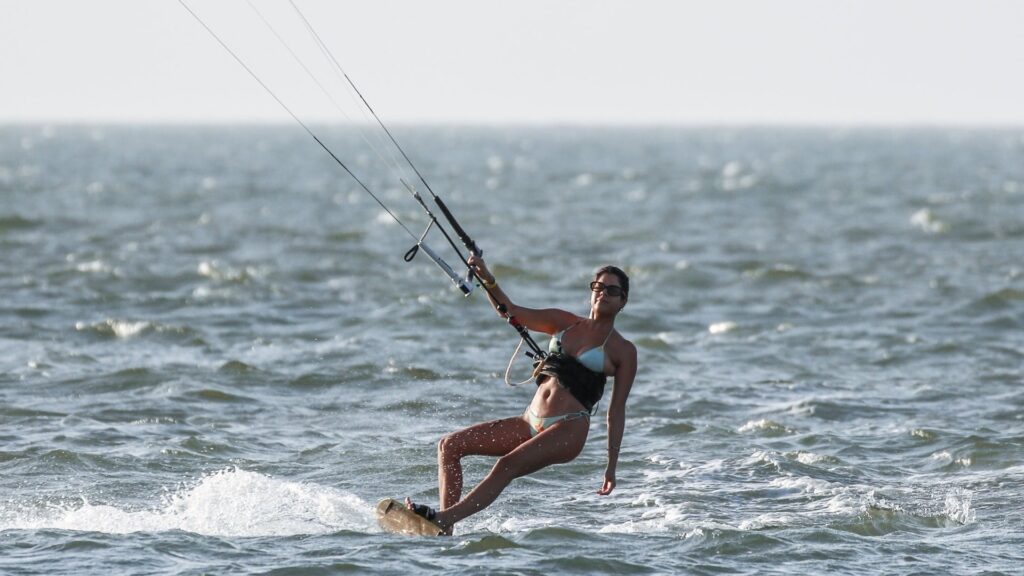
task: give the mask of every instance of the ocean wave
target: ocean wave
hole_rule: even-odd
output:
[[[124,339],[133,337],[153,328],[153,324],[147,321],[129,321],[109,319],[96,323],[76,322],[75,329],[80,332],[92,332],[96,334]]]
[[[479,538],[474,538],[460,542],[450,553],[455,556],[462,555],[472,555],[493,553],[502,550],[523,548],[522,545],[510,539],[497,534],[490,534]]]
[[[1024,290],[1009,288],[1004,288],[987,294],[978,301],[978,304],[984,307],[989,307],[995,309],[1017,306],[1024,302]]]
[[[33,229],[42,225],[41,221],[15,215],[13,216],[0,216],[0,233],[11,231],[20,231]]]
[[[859,400],[840,398],[831,399],[811,398],[796,402],[788,407],[788,413],[812,417],[819,420],[841,422],[892,414],[897,414],[907,409],[898,407],[890,408],[886,406],[874,404],[868,404]]]
[[[757,420],[752,420],[747,422],[738,428],[737,432],[742,434],[749,433],[754,433],[767,436],[781,436],[796,433],[794,430],[780,423],[766,419],[761,419]]]
[[[840,460],[834,456],[817,454],[801,450],[796,452],[786,454],[786,456],[802,464],[814,466],[825,464],[835,465],[840,464]]]
[[[651,435],[659,436],[674,437],[694,432],[697,427],[685,422],[677,422],[654,427],[651,431]]]
[[[807,518],[802,514],[791,512],[774,512],[762,514],[754,518],[741,521],[737,527],[740,531],[755,531],[790,527],[807,523]]]
[[[856,516],[840,520],[831,524],[833,528],[867,536],[875,536],[904,531],[916,532],[921,530],[953,528],[972,523],[976,520],[976,513],[972,505],[973,493],[960,487],[954,487],[942,495],[942,504],[912,502],[902,503],[878,496],[874,491],[866,495],[860,511]]]
[[[218,369],[218,371],[223,373],[243,375],[258,371],[258,368],[244,362],[237,360],[229,360],[221,365]]]
[[[1012,467],[1015,462],[1019,461],[1020,448],[1019,443],[1012,439],[998,439],[979,435],[955,436],[951,435],[944,446],[938,447],[930,454],[925,467],[931,470],[954,471],[969,468],[973,469],[1004,470]]]
[[[130,339],[149,334],[169,335],[177,338],[184,337],[195,337],[195,331],[187,327],[167,325],[147,320],[129,320],[109,318],[98,322],[91,322],[79,321],[75,323],[75,331],[120,339]]]
[[[231,403],[246,403],[255,401],[252,398],[218,389],[214,388],[202,388],[188,392],[185,396],[197,399],[204,402]]]
[[[775,478],[769,481],[769,486],[781,489],[786,492],[815,495],[831,495],[846,488],[826,480],[804,476],[783,476],[785,477]]]

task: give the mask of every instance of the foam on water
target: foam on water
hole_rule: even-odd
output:
[[[101,260],[92,260],[87,262],[81,262],[75,265],[75,269],[80,272],[87,273],[110,273],[116,270],[108,264]]]
[[[714,323],[708,326],[708,332],[711,334],[722,334],[730,332],[736,329],[738,325],[734,322],[728,321]]]
[[[770,486],[777,487],[787,491],[815,495],[828,495],[835,494],[839,488],[832,483],[824,480],[807,477],[799,477],[787,476],[773,479],[769,483]]]
[[[211,261],[203,260],[197,267],[197,274],[215,281],[230,283],[244,283],[256,279],[261,279],[267,275],[267,269],[250,266],[246,266],[242,268],[236,268],[217,261]]]
[[[944,222],[940,220],[934,215],[930,209],[925,208],[917,211],[911,216],[910,221],[912,225],[928,233],[935,234],[943,232],[948,229],[948,225]]]
[[[772,436],[784,435],[793,433],[793,430],[780,423],[766,419],[748,421],[737,429],[740,434],[749,433],[759,433]]]
[[[830,456],[822,455],[804,451],[799,451],[792,455],[796,460],[802,464],[811,465],[830,464],[834,464],[838,462],[836,458]]]
[[[161,505],[152,509],[132,510],[110,505],[90,503],[84,496],[75,502],[32,504],[9,502],[0,504],[0,530],[21,530],[50,529],[121,534],[137,532],[161,532],[177,530],[211,536],[232,537],[283,536],[332,533],[345,530],[368,532],[378,531],[372,505],[346,491],[299,482],[280,480],[259,473],[231,468],[205,476],[194,485],[173,490],[163,498]]]
[[[92,331],[100,334],[113,335],[118,338],[125,339],[133,337],[143,332],[152,326],[151,322],[143,321],[131,321],[108,319],[101,322],[91,324],[84,322],[77,322],[75,326],[76,330],[81,331]]]

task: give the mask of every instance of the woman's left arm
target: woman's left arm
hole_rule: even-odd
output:
[[[624,430],[627,397],[635,378],[637,367],[637,352],[635,346],[628,341],[624,344],[622,357],[616,366],[612,398],[607,413],[608,437],[608,462],[602,487],[596,492],[601,495],[609,495],[616,486],[616,472],[619,453]]]

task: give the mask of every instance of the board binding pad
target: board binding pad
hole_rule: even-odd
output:
[[[412,512],[403,503],[391,498],[386,498],[378,503],[376,510],[379,525],[383,530],[393,533],[417,536],[440,536],[445,534],[439,526]]]

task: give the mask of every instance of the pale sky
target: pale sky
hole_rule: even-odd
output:
[[[367,98],[386,122],[666,124],[858,124],[1024,125],[1024,2],[1015,0],[568,0],[335,0],[295,0]],[[292,122],[289,117],[175,0],[0,0],[0,122]],[[186,0],[306,121],[344,120],[243,0]],[[252,0],[337,98],[348,98],[285,0]]]

